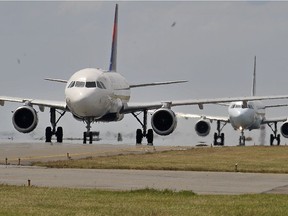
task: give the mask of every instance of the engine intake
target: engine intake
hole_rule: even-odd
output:
[[[154,131],[159,135],[163,135],[165,136],[171,134],[175,129],[177,125],[177,119],[175,113],[170,109],[164,108],[160,108],[154,112],[151,118],[151,124]]]
[[[37,113],[33,107],[29,106],[23,106],[18,108],[14,111],[14,113],[12,118],[12,122],[13,124],[15,129],[20,132],[24,133],[28,133],[34,130],[36,127],[38,123],[38,118]]]
[[[205,120],[199,120],[195,125],[195,130],[197,134],[197,135],[202,137],[207,136],[210,132],[211,127],[209,122]]]
[[[282,124],[280,131],[281,129],[281,135],[282,133],[283,137],[288,138],[288,121],[287,121],[283,123],[283,126]]]

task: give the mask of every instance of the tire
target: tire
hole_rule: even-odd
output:
[[[225,137],[224,133],[221,133],[221,145],[224,146],[224,143]]]
[[[153,145],[153,138],[154,138],[153,134],[153,130],[152,129],[148,129],[147,138],[148,145]]]
[[[89,144],[92,144],[93,142],[93,133],[91,132],[89,132]]]
[[[86,144],[87,138],[87,133],[85,132],[83,132],[83,144]]]
[[[270,134],[270,146],[273,146],[274,138],[273,134]]]
[[[136,144],[141,144],[142,142],[143,137],[142,130],[141,129],[137,129],[136,132]]]
[[[63,128],[62,127],[58,127],[56,133],[57,141],[58,143],[62,143],[63,141]]]
[[[45,131],[45,137],[46,141],[44,142],[51,142],[52,135],[52,131],[51,127],[47,127]]]
[[[214,134],[214,146],[218,145],[217,140],[218,136],[216,132]]]
[[[277,140],[277,144],[279,147],[280,144],[280,139],[281,141],[280,136],[280,134],[278,134],[276,140]]]

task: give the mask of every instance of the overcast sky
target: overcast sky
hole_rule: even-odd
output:
[[[251,90],[254,55],[257,55],[257,95],[268,95],[287,94],[288,62],[288,2],[251,2],[247,1],[237,2],[162,2],[119,2],[118,70],[131,83],[187,79],[189,83],[172,86],[133,89],[131,101],[138,102],[184,99],[225,97],[232,96],[250,96]],[[112,27],[115,2],[0,2],[0,21],[1,95],[14,96],[42,99],[64,100],[64,84],[43,81],[47,77],[67,79],[78,70],[88,67],[108,68],[110,54]],[[135,131],[139,126],[132,116],[126,116],[122,122],[107,124],[93,124],[93,130],[99,130],[104,135],[109,129],[113,132],[133,133],[133,140]],[[179,120],[177,130],[173,136],[165,137],[166,140],[178,140],[179,134],[186,139],[186,144],[202,141],[212,142],[212,136],[202,139],[196,136],[194,130],[194,121]],[[64,136],[81,136],[85,128],[81,122],[75,121],[68,113],[60,123],[64,128]],[[17,108],[17,104],[6,103],[0,110],[0,131],[14,131],[11,120],[12,116],[11,111]],[[201,111],[195,106],[176,108],[175,111],[227,116],[227,108],[208,105]],[[44,113],[39,113],[39,124],[34,134],[41,137],[44,133],[45,127],[49,125],[49,112],[47,108]],[[225,127],[226,138],[237,144],[239,133],[231,130],[230,125]],[[267,117],[287,116],[287,107],[274,110],[267,110]],[[248,132],[245,135],[258,136]],[[271,130],[267,128],[267,136]],[[213,126],[211,134],[215,133]]]

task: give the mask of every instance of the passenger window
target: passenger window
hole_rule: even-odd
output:
[[[86,87],[89,88],[95,88],[96,86],[96,82],[86,82]]]
[[[84,87],[85,86],[85,82],[80,81],[76,81],[75,87]]]

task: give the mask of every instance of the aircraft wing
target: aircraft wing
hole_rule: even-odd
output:
[[[66,102],[62,101],[43,100],[35,99],[21,98],[17,97],[0,96],[0,105],[3,106],[6,101],[9,102],[15,102],[19,103],[28,104],[39,106],[40,110],[44,110],[44,107],[49,107],[58,109],[68,111],[68,109],[66,105]]]
[[[184,119],[192,118],[196,118],[205,119],[209,120],[214,121],[229,122],[229,118],[228,117],[216,116],[203,115],[193,114],[181,113],[177,112],[175,113],[177,117],[186,118]]]
[[[171,107],[189,105],[198,105],[200,109],[203,109],[203,105],[206,104],[211,104],[224,103],[240,101],[247,102],[247,101],[264,100],[283,99],[287,99],[288,95],[282,95],[280,96],[259,96],[239,97],[218,98],[210,99],[202,99],[171,101],[154,102],[150,103],[132,103],[130,102],[126,104],[123,108],[121,113],[130,113],[139,111],[148,110],[158,109],[162,107]]]
[[[281,117],[283,118],[279,117],[281,118],[271,118],[265,119],[262,123],[262,124],[266,124],[278,122],[283,122],[287,121],[287,117]]]

